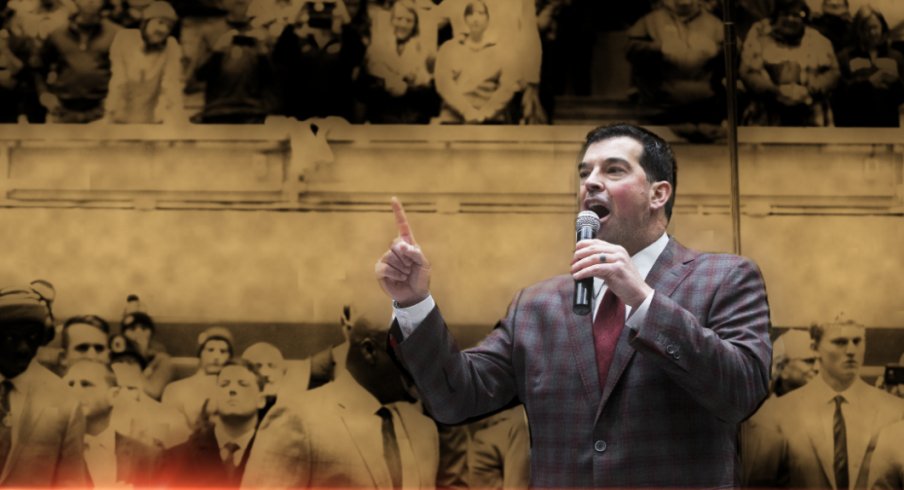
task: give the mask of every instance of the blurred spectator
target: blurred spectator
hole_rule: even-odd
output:
[[[802,0],[776,0],[776,6],[769,20],[753,25],[742,48],[739,74],[753,100],[742,117],[743,123],[751,125],[805,126],[831,126],[832,116],[828,104],[828,98],[839,77],[839,67],[830,42],[816,30],[806,25],[809,19],[809,9]]]
[[[19,89],[19,75],[26,64],[20,57],[16,55],[10,47],[10,35],[8,29],[0,29],[0,123],[13,123],[17,122],[20,110],[19,105],[19,100],[21,93]]]
[[[875,451],[872,458],[867,489],[875,490],[899,490],[904,488],[904,447],[901,443],[904,438],[904,421],[900,421],[881,430],[878,435],[875,445]]]
[[[904,101],[904,55],[890,47],[888,37],[889,29],[884,17],[881,13],[868,6],[860,8],[854,19],[855,44],[842,51],[839,55],[839,63],[841,71],[841,82],[833,97],[833,108],[836,126],[896,127],[900,125],[899,107]]]
[[[216,39],[204,41],[212,35],[208,31],[221,31],[222,22],[228,10],[225,4],[230,0],[179,0],[174,6],[181,21],[179,36],[180,44],[183,50],[183,57],[184,79],[186,80],[185,93],[195,93],[203,90],[203,83],[196,78],[198,66],[205,60]]]
[[[815,377],[819,373],[818,358],[818,353],[812,349],[812,341],[808,333],[800,330],[789,330],[777,338],[773,345],[773,372],[772,393],[776,399],[804,385]]]
[[[391,10],[392,31],[376,30],[366,56],[366,70],[368,90],[366,99],[367,109],[366,119],[373,123],[417,124],[426,123],[436,114],[439,103],[432,84],[432,69],[435,61],[436,45],[429,46],[421,36],[418,10],[413,0],[396,0]]]
[[[486,33],[490,15],[484,0],[469,0],[463,10],[463,18],[467,27],[466,33],[443,44],[438,52],[435,71],[436,89],[442,99],[442,108],[438,120],[442,123],[492,123],[503,124],[513,122],[506,109],[518,87],[518,73],[507,64],[511,57]]]
[[[117,123],[172,123],[182,120],[183,114],[181,71],[181,50],[177,41],[170,35],[177,20],[175,11],[167,2],[157,0],[146,8],[139,29],[124,29],[118,32],[111,47],[111,79],[105,106],[107,120]]]
[[[513,122],[521,122],[529,124],[542,124],[548,120],[540,100],[539,88],[542,56],[542,46],[537,15],[537,5],[535,0],[482,0],[487,14],[486,33],[481,36],[496,45],[497,67],[505,66],[507,73],[515,82],[514,92],[510,98],[511,109],[508,118]],[[470,0],[443,0],[436,12],[436,17],[444,22],[447,18],[452,27],[453,40],[458,39],[472,29],[469,23],[462,14],[471,2]]]
[[[21,2],[10,22],[10,29],[15,33],[31,40],[33,49],[38,49],[52,32],[69,24],[70,17],[76,12],[77,6],[70,1],[66,2],[62,0],[41,0],[29,3]]]
[[[64,368],[71,365],[76,361],[85,359],[105,363],[109,362],[109,349],[108,349],[110,330],[108,323],[100,317],[95,315],[83,315],[69,318],[63,325],[61,333],[61,345],[62,349],[60,362],[60,366]]]
[[[142,360],[142,373],[145,379],[144,390],[147,395],[156,400],[160,399],[166,385],[171,381],[174,374],[174,368],[171,358],[167,352],[165,346],[154,338],[156,328],[152,318],[146,311],[137,295],[132,294],[127,297],[127,304],[120,326],[121,333],[133,343]]]
[[[824,0],[821,13],[813,16],[812,26],[831,41],[834,50],[836,54],[840,53],[843,49],[853,44],[853,30],[851,14],[849,8],[848,0]]]
[[[94,121],[103,117],[103,104],[108,91],[110,76],[110,49],[113,40],[120,27],[99,15],[104,0],[77,0],[78,13],[73,17],[69,25],[59,28],[51,33],[42,46],[37,60],[38,66],[36,84],[40,102],[48,111],[48,122],[81,123]]]
[[[199,421],[205,416],[204,409],[216,391],[217,375],[221,370],[223,366],[234,354],[234,340],[231,332],[223,327],[216,326],[205,329],[198,337],[198,349],[199,367],[196,373],[190,377],[170,383],[163,392],[162,403],[176,409],[183,414],[188,426],[194,429]]]
[[[110,354],[111,368],[115,375],[120,391],[116,397],[113,424],[119,432],[149,444],[169,448],[185,441],[191,432],[182,413],[173,407],[164,405],[146,394],[146,380],[142,371],[147,368],[146,360],[139,351],[135,342],[120,334],[112,337],[110,343]]]
[[[265,29],[253,27],[247,13],[250,0],[225,0],[227,17],[204,27],[199,67],[197,73],[197,79],[205,83],[205,101],[203,111],[192,118],[194,122],[207,123],[262,123],[271,109],[273,93],[273,74],[270,59],[268,34]]]
[[[632,65],[634,82],[639,92],[641,102],[662,111],[654,122],[659,124],[698,123],[719,124],[725,117],[722,94],[715,89],[721,85],[724,61],[722,56],[723,26],[720,20],[700,7],[700,0],[664,0],[663,5],[639,20],[628,32],[627,56]]]
[[[132,29],[140,28],[142,21],[145,17],[144,12],[148,6],[152,5],[152,0],[110,0],[111,11],[109,15],[110,20],[125,28]]]
[[[265,416],[267,411],[275,405],[287,373],[287,365],[282,353],[278,348],[268,342],[258,342],[246,348],[241,357],[251,363],[264,379],[265,384],[263,390],[266,400],[265,406],[261,411],[261,419]],[[290,389],[299,389],[294,386]]]
[[[186,442],[166,451],[164,467],[165,484],[178,487],[204,487],[235,488],[239,487],[249,457],[252,453],[259,420],[258,411],[264,404],[263,388],[264,384],[263,378],[247,360],[234,359],[227,362],[216,377],[216,387],[209,402],[215,415],[208,423],[200,424]],[[294,447],[292,452],[300,449]]]
[[[330,3],[319,4],[311,0],[305,0],[294,22],[283,30],[275,44],[272,57],[278,86],[278,113],[301,120],[317,117],[339,116],[351,122],[361,121],[356,109],[356,102],[359,97],[356,86],[365,50],[364,40],[360,36],[360,31],[348,24],[343,24],[343,13]]]
[[[120,392],[115,375],[107,364],[94,360],[82,359],[69,367],[63,379],[68,385],[86,418],[85,445],[85,462],[94,487],[99,488],[109,488],[122,485],[132,485],[138,487],[147,487],[156,483],[162,452],[161,448],[143,442],[117,430],[112,423],[116,406],[115,401]]]
[[[737,0],[735,12],[735,19],[738,30],[737,32],[739,39],[745,39],[751,27],[760,21],[769,17],[774,8],[774,0]]]

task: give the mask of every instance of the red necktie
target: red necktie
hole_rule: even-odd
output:
[[[600,390],[604,389],[610,366],[613,360],[617,343],[623,329],[625,320],[625,305],[612,291],[607,289],[599,306],[593,325],[594,344],[598,369]]]

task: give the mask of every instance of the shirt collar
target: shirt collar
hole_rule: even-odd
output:
[[[255,433],[253,428],[237,438],[230,438],[220,424],[215,424],[214,429],[214,433],[217,443],[219,449],[222,450],[227,443],[232,442],[236,444],[240,450],[245,450]]]
[[[865,384],[859,377],[846,389],[840,393],[831,388],[821,375],[817,375],[810,383],[814,384],[814,389],[817,395],[817,399],[825,403],[833,403],[836,396],[841,395],[847,404],[856,403],[861,398],[860,392]]]
[[[631,261],[637,269],[642,278],[645,279],[655,263],[668,244],[669,240],[668,234],[664,232],[658,239],[631,257]],[[597,292],[605,282],[601,279],[594,276],[594,287]]]
[[[85,444],[92,448],[98,448],[115,449],[115,431],[111,424],[99,434],[95,435],[85,434]]]

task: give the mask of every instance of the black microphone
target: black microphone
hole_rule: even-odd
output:
[[[573,299],[573,313],[584,316],[589,315],[592,310],[593,286],[593,277],[589,277],[581,280],[576,280]],[[579,213],[576,220],[576,242],[587,239],[594,239],[600,227],[599,216],[593,211],[586,210]]]

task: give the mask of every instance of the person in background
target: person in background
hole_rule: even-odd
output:
[[[367,112],[366,119],[371,123],[425,124],[436,114],[439,102],[434,92],[432,70],[435,62],[436,46],[427,44],[420,32],[421,24],[419,11],[413,0],[396,0],[391,9],[391,22],[393,29],[376,31],[366,54],[365,68],[368,90],[366,98]]]
[[[53,318],[51,307],[55,294],[54,287],[44,280],[37,280],[25,287],[0,289],[0,422],[0,468],[4,468],[0,478],[0,487],[89,487],[90,481],[83,458],[85,427],[85,418],[63,381],[35,360],[38,349],[52,340],[54,335]]]
[[[59,363],[61,368],[59,375],[65,372],[66,367],[81,359],[87,359],[105,363],[109,362],[109,342],[110,328],[108,323],[98,315],[81,315],[71,317],[64,322],[61,332],[61,349]]]
[[[844,49],[854,44],[854,36],[852,19],[852,15],[849,6],[848,0],[823,0],[822,13],[814,15],[811,25],[824,36],[831,41],[836,56]]]
[[[889,45],[889,27],[882,13],[866,5],[858,10],[853,22],[853,27],[855,42],[841,51],[838,57],[841,73],[841,81],[832,98],[836,127],[900,127],[899,109],[904,99],[904,55]]]
[[[113,422],[117,405],[115,401],[120,391],[115,375],[108,364],[96,360],[82,359],[70,365],[63,379],[79,403],[86,418],[85,449],[85,460],[94,488],[110,488],[123,485],[142,487],[153,486],[157,481],[162,452],[160,447],[147,444],[115,429]]]
[[[155,339],[156,325],[138,296],[131,293],[127,298],[127,302],[120,325],[120,330],[123,336],[134,342],[135,348],[141,356],[143,375],[146,379],[144,389],[148,396],[156,400],[160,399],[164,389],[174,376],[174,369],[171,357],[162,343]]]
[[[224,327],[214,326],[206,329],[198,336],[198,350],[199,368],[195,374],[187,378],[173,382],[166,386],[162,398],[162,404],[175,408],[183,415],[188,426],[194,428],[210,414],[204,411],[208,406],[208,401],[217,391],[217,375],[227,361],[233,357],[234,351],[234,341],[232,333]]]
[[[101,16],[102,0],[76,0],[78,11],[72,18],[69,24],[52,32],[41,46],[39,54],[36,58],[36,85],[40,103],[48,110],[48,122],[67,123],[86,123],[101,119],[104,114],[104,100],[107,96],[111,74],[110,50],[114,38],[120,27]]]
[[[107,121],[117,123],[175,123],[187,120],[183,114],[181,48],[171,33],[178,19],[175,11],[169,3],[159,0],[152,3],[144,9],[139,28],[122,30],[117,33],[110,50],[111,64],[111,77],[105,107]]]
[[[436,89],[442,100],[442,107],[437,122],[451,123],[482,124],[486,123],[503,124],[513,122],[508,106],[518,87],[518,73],[508,64],[510,57],[494,39],[486,34],[490,19],[486,3],[482,0],[470,0],[465,6],[462,13],[467,30],[466,34],[448,41],[441,46],[438,53],[435,70]]]
[[[265,406],[261,412],[261,420],[265,416],[267,411],[276,404],[280,391],[283,387],[283,382],[287,375],[288,369],[282,353],[278,348],[268,342],[258,342],[248,347],[243,353],[241,357],[251,363],[264,379],[265,383],[263,390],[266,400]],[[298,389],[293,386],[288,389]]]
[[[810,12],[803,0],[777,0],[770,19],[756,24],[749,31],[742,48],[739,75],[752,99],[751,103],[742,116],[742,122],[751,125],[791,126],[829,126],[833,124],[829,101],[830,94],[837,84],[840,74],[837,60],[830,41],[808,25]]]
[[[524,406],[519,404],[469,424],[472,433],[468,451],[468,466],[469,470],[468,487],[478,489],[525,489],[529,487],[530,457],[530,440]]]
[[[217,384],[215,392],[210,400],[213,416],[208,422],[198,425],[187,441],[166,451],[163,474],[165,485],[180,487],[204,487],[237,488],[242,480],[249,458],[253,454],[259,421],[259,412],[265,404],[263,391],[264,381],[252,364],[242,359],[232,359],[225,364],[216,376]]]

